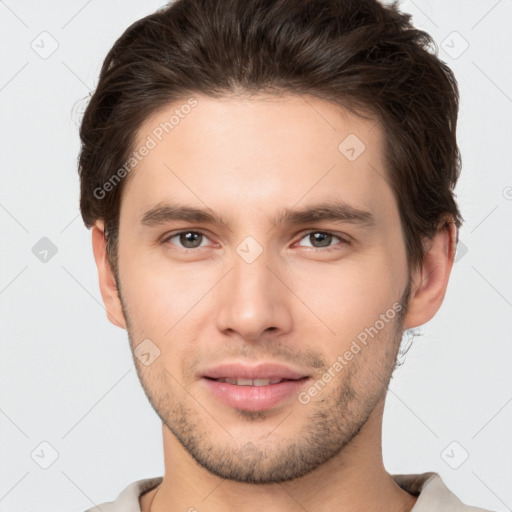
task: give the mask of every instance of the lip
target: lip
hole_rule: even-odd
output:
[[[284,379],[297,380],[308,376],[307,374],[283,365],[274,363],[261,363],[255,366],[251,366],[238,363],[225,363],[206,370],[200,375],[211,379],[228,378],[261,379]]]
[[[223,364],[205,371],[201,379],[212,394],[224,404],[237,409],[252,411],[260,411],[270,409],[284,401],[297,395],[310,379],[309,376],[297,370],[279,364],[268,363],[255,366],[249,366],[241,364]],[[286,379],[278,383],[259,386],[249,385],[237,385],[219,381],[213,379],[227,379],[267,379],[271,380]]]

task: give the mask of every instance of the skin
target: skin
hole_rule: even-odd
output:
[[[91,234],[101,292],[109,320],[128,331],[132,349],[148,337],[161,353],[148,367],[133,358],[144,390],[162,421],[165,473],[162,485],[141,496],[142,512],[199,510],[218,511],[409,511],[417,499],[400,488],[383,467],[381,442],[382,422],[387,387],[394,368],[402,330],[425,324],[434,316],[443,301],[455,253],[456,227],[452,224],[425,242],[426,255],[421,269],[409,276],[397,202],[385,178],[382,131],[379,125],[317,98],[290,95],[280,98],[261,96],[214,99],[197,94],[198,105],[137,165],[123,188],[120,214],[118,276],[114,274],[106,256],[102,220],[98,220]],[[411,290],[407,313],[388,322],[307,405],[299,402],[295,396],[270,409],[256,413],[227,406],[213,397],[200,378],[201,370],[226,361],[284,363],[318,380],[366,327],[372,326],[393,304],[404,300],[408,285]],[[373,214],[375,221],[372,227],[346,222],[321,221],[309,224],[273,226],[271,220],[284,208],[298,209],[328,200],[341,200]],[[152,228],[141,224],[142,214],[165,200],[210,210],[221,216],[229,226],[175,220]],[[170,118],[177,104],[153,114],[138,132],[136,147],[140,147],[159,123]],[[364,142],[366,149],[355,161],[349,161],[337,147],[351,132]],[[235,251],[247,236],[253,237],[264,251],[250,264]],[[199,247],[183,253],[184,238],[170,236],[183,229],[203,233]],[[324,247],[310,235],[317,232],[334,234]]]

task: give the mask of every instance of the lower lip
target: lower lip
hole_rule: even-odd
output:
[[[291,380],[283,381],[279,383],[260,386],[241,386],[204,378],[204,380],[210,391],[226,405],[239,409],[251,411],[259,411],[269,409],[277,405],[284,400],[297,395],[308,379]]]

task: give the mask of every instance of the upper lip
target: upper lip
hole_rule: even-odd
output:
[[[213,379],[222,379],[226,378],[235,379],[249,379],[253,380],[258,379],[286,379],[295,380],[307,377],[307,375],[298,371],[280,364],[270,363],[261,363],[255,366],[251,366],[239,363],[225,363],[209,369],[206,369],[201,376]]]

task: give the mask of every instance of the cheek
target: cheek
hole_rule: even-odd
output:
[[[296,267],[291,275],[294,283],[293,289],[309,308],[316,313],[338,334],[359,327],[365,327],[368,322],[373,323],[400,298],[402,287],[402,277],[398,267],[394,265],[384,250],[380,248],[328,264],[309,264]]]
[[[149,367],[140,366],[140,371],[145,377],[149,385],[155,388],[174,384],[175,379],[181,382],[190,376],[184,374],[183,365],[194,358],[201,347],[198,341],[205,338],[203,331],[206,327],[204,309],[208,301],[205,295],[212,286],[202,275],[185,272],[166,271],[139,263],[134,255],[125,264],[121,273],[123,300],[130,319],[130,335],[135,346],[148,337],[159,349],[159,356]]]
[[[209,289],[208,282],[195,275],[183,271],[169,272],[164,272],[160,270],[138,266],[136,270],[130,271],[127,268],[126,277],[123,282],[123,296],[127,302],[130,314],[136,322],[164,334],[189,313]]]
[[[141,251],[125,251],[129,256],[120,261],[120,275],[123,298],[132,328],[138,339],[146,337],[154,340],[163,351],[171,351],[174,355],[180,346],[185,351],[192,341],[201,337],[200,332],[212,318],[212,292],[222,275],[222,270],[210,264],[204,265],[195,263],[185,264],[173,264],[162,257],[152,258]]]

